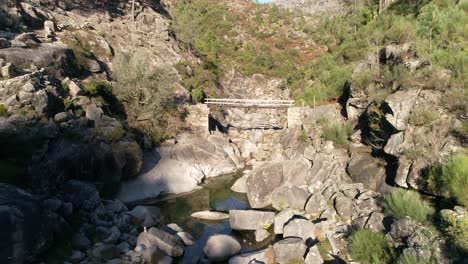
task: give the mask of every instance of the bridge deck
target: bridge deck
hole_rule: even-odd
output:
[[[215,105],[235,107],[247,107],[270,108],[286,108],[293,107],[295,102],[294,100],[271,100],[265,99],[267,100],[245,99],[230,99],[226,98],[224,99],[205,99],[205,103],[209,105]]]

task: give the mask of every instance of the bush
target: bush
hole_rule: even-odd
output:
[[[123,128],[119,127],[114,127],[111,132],[106,136],[106,140],[109,142],[112,142],[117,140],[123,137],[125,133],[125,130]]]
[[[8,114],[8,111],[6,107],[4,106],[6,105],[0,104],[0,117],[5,116],[9,115]]]
[[[423,200],[418,192],[407,190],[396,190],[389,194],[385,195],[384,206],[385,212],[391,215],[396,218],[409,217],[414,220],[422,223],[427,221],[431,218],[435,211],[433,207],[427,202]]]
[[[453,240],[456,246],[464,251],[468,251],[468,216],[465,214],[464,216],[460,217],[454,214],[450,211],[442,210],[441,214],[445,230],[448,234]]]
[[[460,153],[453,156],[442,168],[440,177],[445,189],[456,199],[458,203],[462,204],[464,206],[468,206],[468,156],[464,153]]]
[[[394,258],[395,253],[393,248],[382,233],[375,233],[370,230],[366,229],[362,229],[355,232],[351,235],[351,244],[350,242],[351,257],[356,260],[364,264],[380,264],[391,263]]]
[[[434,264],[436,263],[430,260],[430,259],[419,257],[414,253],[406,252],[405,252],[397,259],[399,260],[395,263],[398,264]]]
[[[112,93],[112,88],[108,83],[99,81],[90,81],[92,82],[87,82],[83,83],[83,86],[84,88],[92,97],[105,96]]]
[[[192,101],[199,103],[203,102],[205,95],[202,89],[198,87],[194,89],[192,89],[191,94]]]
[[[349,127],[346,125],[334,124],[330,124],[332,125],[327,125],[324,130],[324,136],[325,140],[333,141],[335,145],[340,146],[345,146],[347,143],[347,139],[349,131]]]

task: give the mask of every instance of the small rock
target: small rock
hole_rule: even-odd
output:
[[[61,201],[57,199],[46,199],[45,201],[44,199],[43,205],[49,210],[54,211],[52,212],[57,212],[62,205],[62,201]]]
[[[231,190],[235,192],[242,193],[246,193],[247,191],[246,181],[248,177],[248,175],[245,175],[240,178],[232,185]]]
[[[230,236],[226,235],[214,235],[209,238],[206,243],[204,248],[204,252],[212,262],[221,262],[225,261],[230,257],[240,252],[241,246],[239,242],[235,239]]]
[[[301,238],[286,238],[274,244],[273,248],[275,253],[275,263],[286,264],[291,262],[289,261],[299,261],[303,260],[304,255],[307,249],[307,248],[304,242]]]
[[[68,86],[70,95],[73,97],[85,95],[86,93],[87,92],[78,85],[78,84],[73,81],[69,81]]]
[[[277,234],[283,234],[284,225],[294,216],[294,212],[293,210],[289,208],[285,208],[279,213],[275,216],[274,223],[274,233]]]
[[[132,220],[133,224],[138,225],[142,227],[149,227],[154,226],[159,223],[161,215],[160,210],[158,207],[152,206],[137,206],[127,213],[132,216]]]
[[[84,234],[78,233],[79,234],[75,234],[72,239],[72,245],[73,247],[81,250],[85,250],[91,247],[91,243],[90,241]]]
[[[29,82],[27,83],[21,87],[22,90],[29,93],[32,93],[36,91],[36,89],[34,85],[31,83]]]
[[[156,228],[152,227],[146,232],[142,232],[138,237],[137,241],[137,245],[144,244],[148,249],[152,246],[156,246],[159,248],[169,256],[178,257],[183,255],[184,251],[183,245],[181,239],[166,232]]]
[[[125,254],[126,252],[130,251],[130,247],[129,243],[128,243],[124,241],[124,242],[119,243],[117,246],[118,249],[121,254]]]
[[[1,76],[7,78],[12,78],[18,76],[19,76],[19,72],[20,72],[18,68],[17,67],[10,63],[7,64],[1,68]]]
[[[0,38],[0,49],[8,48],[11,47],[11,43],[6,39],[4,38]]]
[[[230,217],[228,214],[219,212],[211,211],[199,211],[201,212],[196,212],[190,215],[192,216],[192,217],[205,220],[222,220],[229,219]]]
[[[270,234],[267,230],[263,229],[260,229],[256,230],[254,234],[255,234],[255,238],[256,242],[260,242],[264,240],[270,236]]]
[[[65,112],[59,112],[61,113],[57,113],[54,117],[54,121],[57,122],[64,122],[68,121],[71,117],[71,115],[69,113]]]
[[[120,255],[119,251],[117,247],[113,245],[109,245],[101,244],[92,249],[91,253],[93,257],[100,259],[108,260],[113,259],[119,256]]]
[[[306,256],[305,260],[305,264],[323,264],[324,262],[322,258],[318,249],[317,245],[315,245],[309,249],[309,251]]]
[[[85,254],[80,251],[73,250],[72,254],[70,258],[70,262],[73,263],[78,263],[85,258]]]
[[[178,237],[183,241],[186,246],[190,246],[194,244],[194,239],[189,233],[185,232],[179,232],[175,235]]]
[[[173,223],[171,223],[166,226],[166,227],[175,232],[175,233],[179,232],[183,232],[184,231],[183,228],[178,225],[179,224]]]

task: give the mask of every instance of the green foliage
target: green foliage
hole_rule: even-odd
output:
[[[0,104],[0,117],[5,116],[9,115],[8,114],[8,111],[4,104]]]
[[[100,81],[89,81],[91,82],[87,82],[83,83],[83,88],[93,97],[104,96],[112,93],[112,88],[108,83]]]
[[[304,259],[299,259],[300,258],[296,259],[292,259],[288,260],[287,264],[305,264],[305,263]]]
[[[417,192],[409,190],[396,190],[389,194],[385,195],[385,199],[384,204],[385,212],[391,215],[396,218],[410,217],[412,219],[421,223],[429,221],[433,215],[435,211],[433,207],[427,202],[423,200]]]
[[[298,137],[298,140],[303,143],[308,142],[306,141],[310,138],[309,137],[305,130],[301,130]]]
[[[362,229],[355,232],[351,235],[351,244],[350,242],[351,257],[356,260],[364,264],[380,264],[391,263],[395,256],[394,250],[393,248],[382,233],[376,233],[371,231],[367,229]]]
[[[437,264],[429,259],[420,257],[419,257],[414,253],[404,252],[398,259],[396,263],[397,264]]]
[[[152,66],[151,58],[153,57],[152,52],[145,50],[139,50],[134,53],[117,53],[113,60],[113,72],[116,82],[113,87],[114,93],[124,104],[125,111],[127,115],[127,120],[131,126],[158,140],[165,137],[169,131],[174,134],[177,129],[180,122],[179,113],[173,104],[174,90],[173,86],[178,80],[177,72],[171,68],[167,67],[158,67]]]
[[[350,130],[349,126],[341,124],[328,124],[324,129],[324,136],[325,140],[333,141],[335,145],[340,146],[346,146],[347,144],[347,138]]]
[[[106,135],[106,139],[108,142],[112,142],[116,141],[121,138],[125,135],[125,130],[123,128],[119,127],[114,127],[110,133]]]
[[[191,93],[191,97],[193,101],[198,103],[202,103],[205,97],[203,90],[199,87],[194,88],[196,89],[192,89]]]
[[[466,252],[468,249],[468,216],[466,215],[459,217],[453,214],[442,211],[442,218],[445,230],[455,243],[455,245]]]
[[[460,153],[453,156],[446,164],[442,166],[441,173],[440,177],[445,189],[456,199],[458,203],[464,206],[468,206],[468,155],[465,153]]]

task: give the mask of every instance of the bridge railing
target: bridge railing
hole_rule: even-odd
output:
[[[229,98],[221,99],[215,99],[209,98],[205,99],[205,103],[209,105],[231,106],[234,107],[249,107],[272,108],[288,108],[294,106],[295,100],[278,100],[270,99],[272,100],[267,99],[263,100],[253,99],[227,99]]]

